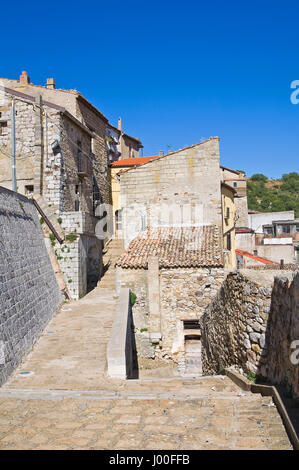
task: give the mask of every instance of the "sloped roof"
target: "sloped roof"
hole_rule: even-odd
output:
[[[240,255],[251,258],[264,264],[276,264],[278,265],[279,263],[268,259],[263,257],[257,256],[243,250],[237,249],[235,251],[237,255]]]
[[[154,159],[156,159],[159,157],[157,156],[151,156],[149,157],[145,157],[127,158],[118,160],[112,163],[111,162],[111,167],[128,167],[142,164]]]
[[[146,269],[148,264],[148,258],[153,255],[158,256],[160,268],[181,268],[204,267],[223,267],[222,238],[220,230],[217,225],[209,225],[211,226],[191,227],[167,227],[151,228],[143,232],[130,243],[128,248],[117,261],[115,265],[125,268],[142,268]]]

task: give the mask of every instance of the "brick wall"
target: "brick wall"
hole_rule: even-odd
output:
[[[0,187],[0,329],[0,385],[5,382],[10,373],[15,369],[25,355],[31,348],[49,321],[59,308],[62,299],[44,242],[39,220],[32,202],[25,197]]]

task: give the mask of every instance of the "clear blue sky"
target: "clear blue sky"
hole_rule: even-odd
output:
[[[1,32],[2,42],[0,64],[0,77],[18,78],[22,70],[27,70],[33,83],[44,85],[47,77],[54,77],[58,88],[76,88],[104,113],[114,126],[121,115],[126,132],[141,139],[144,145],[144,155],[157,154],[159,150],[167,151],[169,144],[173,150],[200,142],[202,138],[219,135],[221,161],[223,165],[238,169],[244,169],[248,175],[259,171],[271,177],[279,177],[283,172],[299,171],[299,106],[290,103],[290,82],[299,78],[299,3],[294,1],[223,1],[203,2],[186,0],[182,2],[170,1],[87,1],[53,2],[10,2],[1,5]]]

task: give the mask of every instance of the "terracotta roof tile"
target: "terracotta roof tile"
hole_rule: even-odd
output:
[[[133,166],[143,164],[147,162],[158,158],[158,156],[152,156],[148,157],[143,157],[127,158],[118,160],[112,163],[111,162],[111,167],[112,167]]]
[[[173,268],[180,267],[184,268],[197,267],[223,267],[222,242],[222,237],[219,227],[215,225],[210,226],[194,227],[172,227],[152,228],[140,233],[140,235],[131,241],[128,248],[117,261],[116,265],[125,268],[147,268],[148,260],[149,256],[154,255],[158,256],[160,268]]]

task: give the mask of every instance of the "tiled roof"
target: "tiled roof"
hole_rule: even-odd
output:
[[[158,256],[160,268],[175,268],[179,267],[183,268],[200,267],[223,267],[222,242],[222,237],[219,227],[215,225],[210,226],[194,227],[174,227],[152,228],[140,233],[140,235],[131,242],[128,248],[117,261],[116,265],[125,268],[147,268],[148,258],[153,255]]]
[[[128,158],[118,160],[112,163],[111,164],[112,167],[133,166],[142,164],[155,159],[159,157],[157,156],[152,156],[148,157],[144,157]]]

